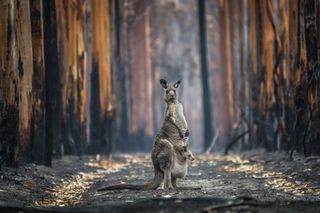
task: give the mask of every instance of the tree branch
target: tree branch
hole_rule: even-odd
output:
[[[250,129],[247,130],[238,136],[228,144],[224,152],[225,155],[227,155],[230,148],[240,139],[250,132]]]

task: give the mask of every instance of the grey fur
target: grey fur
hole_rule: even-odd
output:
[[[147,190],[156,189],[164,182],[164,190],[170,190],[176,187],[176,179],[186,177],[188,166],[188,160],[193,160],[194,158],[192,152],[187,149],[188,139],[189,134],[187,122],[184,116],[182,104],[178,101],[178,97],[176,93],[176,88],[178,88],[182,80],[180,80],[172,85],[170,87],[166,80],[162,79],[161,78],[160,83],[165,90],[165,100],[167,104],[166,116],[163,124],[155,139],[151,155],[154,168],[154,176],[153,180],[146,184],[142,185],[133,185],[127,184],[111,186],[99,189],[99,191],[105,190],[124,189]]]

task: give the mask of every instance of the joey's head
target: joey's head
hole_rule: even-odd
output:
[[[193,154],[189,149],[187,152],[187,159],[191,162],[192,162],[196,159],[195,158]]]
[[[170,86],[167,82],[166,80],[162,79],[160,79],[160,84],[161,84],[165,91],[165,101],[168,102],[172,102],[178,100],[178,98],[177,91],[176,91],[179,87],[181,83],[181,80],[179,80],[172,85]]]
[[[183,157],[189,162],[193,162],[195,159],[195,158],[191,150],[187,148],[187,146],[184,147]]]

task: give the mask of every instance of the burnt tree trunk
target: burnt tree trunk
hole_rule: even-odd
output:
[[[222,78],[222,87],[223,105],[220,107],[223,107],[222,111],[223,113],[223,132],[230,131],[232,128],[234,116],[233,101],[233,84],[232,61],[231,26],[231,16],[230,18],[231,6],[229,0],[224,0],[220,2],[220,16],[221,24],[220,22],[221,39],[220,43]],[[225,133],[226,137],[228,138],[232,135]]]
[[[10,166],[17,166],[17,157],[19,145],[19,134],[18,130],[19,120],[19,92],[18,88],[19,86],[17,68],[16,46],[14,24],[15,5],[13,1],[1,1],[0,6],[1,13],[0,18],[0,24],[2,28],[0,32],[0,57],[1,61],[0,72],[1,73],[0,80],[0,130],[1,152],[1,165],[6,160]]]
[[[51,166],[53,148],[57,156],[62,156],[61,129],[61,108],[62,104],[61,95],[60,71],[58,67],[57,30],[56,20],[56,16],[55,1],[43,1],[44,23],[44,39],[45,61],[46,73],[45,71],[46,97],[46,136],[45,157],[44,162],[46,166]]]
[[[44,157],[45,135],[45,77],[44,54],[44,48],[43,25],[43,4],[41,0],[30,0],[31,18],[32,39],[33,59],[33,67],[34,71],[33,84],[33,89],[34,93],[33,108],[32,115],[33,113],[32,126],[32,134],[33,150],[32,148],[33,156],[33,160],[35,163],[42,164],[44,163]]]
[[[199,16],[198,14],[199,22],[199,40],[200,44],[199,45],[200,49],[201,75],[202,82],[203,98],[202,97],[203,102],[204,134],[204,150],[205,150],[210,146],[212,138],[213,131],[212,122],[211,117],[212,119],[211,111],[212,113],[211,99],[209,84],[208,80],[209,80],[207,56],[207,51],[206,44],[207,46],[206,31],[206,11],[205,7],[206,1],[202,0],[198,0],[198,10]]]
[[[87,95],[88,82],[87,79],[86,52],[85,37],[86,33],[85,29],[86,1],[67,1],[57,0],[55,6],[56,6],[58,51],[59,63],[59,67],[61,75],[62,111],[62,138],[66,154],[76,154],[80,156],[82,155],[85,148],[87,137],[86,125],[87,121],[86,117]]]
[[[127,63],[126,59],[127,55],[127,50],[123,46],[127,44],[128,38],[127,31],[126,16],[125,12],[123,8],[123,2],[114,1],[114,32],[115,30],[114,37],[114,50],[115,74],[118,73],[116,76],[118,76],[117,82],[119,82],[118,87],[114,91],[119,93],[116,94],[118,98],[118,107],[117,111],[116,116],[119,116],[118,121],[119,119],[119,124],[117,128],[121,129],[117,133],[117,137],[116,146],[119,146],[120,150],[124,151],[128,151],[126,143],[128,142],[128,119],[129,121],[128,114],[128,110],[127,112],[128,107],[127,88]],[[117,86],[116,82],[113,86]]]
[[[1,60],[0,93],[0,129],[1,151],[1,156],[0,165],[6,160],[10,166],[17,166],[18,150],[20,154],[19,157],[24,161],[28,161],[32,160],[31,128],[33,99],[32,92],[33,71],[32,54],[32,43],[30,13],[30,6],[28,1],[2,1],[0,5],[2,12],[0,16],[1,27],[2,27],[0,40],[1,46],[0,54]]]
[[[33,99],[32,89],[33,71],[32,48],[31,24],[30,17],[30,7],[29,2],[24,1],[20,2],[18,1],[16,5],[16,16],[19,20],[16,24],[15,28],[16,32],[16,41],[18,53],[18,60],[19,84],[20,84],[19,88],[20,92],[19,97],[19,137],[20,155],[23,160],[31,161],[32,157],[31,134],[32,103]]]
[[[304,1],[304,8],[300,8],[304,11],[305,43],[307,64],[304,71],[303,69],[306,81],[304,86],[306,91],[308,109],[304,109],[308,112],[304,115],[308,118],[304,128],[305,136],[304,134],[302,138],[302,145],[304,148],[304,154],[307,155],[318,153],[320,152],[319,137],[320,139],[319,120],[320,111],[319,106],[319,94],[317,94],[319,90],[319,81],[317,80],[320,76],[319,74],[318,43],[317,39],[320,32],[317,25],[317,13],[319,9],[317,5],[315,0]]]
[[[61,138],[63,142],[64,150],[65,154],[76,154],[76,145],[71,133],[70,126],[70,114],[68,108],[70,105],[69,101],[70,97],[70,90],[69,88],[71,84],[69,77],[68,60],[68,46],[69,48],[67,36],[68,32],[67,28],[68,24],[68,8],[67,6],[71,1],[56,0],[55,3],[56,12],[57,30],[57,37],[58,59],[58,64],[60,72],[61,90],[62,110],[61,133]]]
[[[129,132],[131,136],[131,143],[135,145],[132,149],[138,149],[149,150],[151,147],[149,142],[153,135],[153,114],[151,106],[152,104],[152,94],[153,92],[152,81],[150,49],[150,18],[148,9],[149,1],[144,0],[139,2],[129,1],[128,3],[130,7],[128,9],[131,14],[144,14],[140,17],[132,15],[128,17],[128,47],[130,51],[128,53],[129,60],[128,67],[128,74],[130,78],[129,93],[130,100],[129,103],[130,114],[129,121]]]
[[[92,112],[91,117],[91,137],[92,141],[98,149],[97,151],[102,149],[102,153],[111,154],[111,145],[112,141],[110,136],[112,129],[110,126],[112,125],[114,112],[111,94],[111,74],[110,51],[110,27],[109,6],[109,2],[101,0],[91,1],[92,17],[92,57],[92,70],[91,79],[92,77],[91,86],[92,84],[91,93],[91,108]]]

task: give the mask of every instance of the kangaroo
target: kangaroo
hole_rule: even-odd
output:
[[[195,160],[195,158],[191,150],[185,146],[183,147],[179,147],[179,149],[172,153],[163,152],[162,155],[166,156],[170,156],[169,160],[165,159],[164,161],[170,161],[173,162],[173,167],[171,175],[171,185],[165,182],[164,189],[166,190],[170,190],[174,188],[179,189],[198,189],[200,188],[181,187],[177,187],[176,180],[178,178],[183,178],[186,176],[188,169],[188,164]],[[164,177],[165,177],[159,168],[155,168],[155,172],[154,179],[148,183],[143,185],[124,184],[105,187],[97,190],[99,191],[128,189],[133,190],[152,190],[156,189],[161,186],[164,181]],[[161,144],[165,146],[165,150],[170,152],[167,147],[173,148],[172,144],[165,144],[168,142],[163,142],[165,143]],[[159,156],[161,158],[165,158],[167,157]],[[180,157],[176,156],[180,154]]]
[[[189,136],[189,132],[187,123],[183,112],[183,108],[182,104],[178,101],[178,97],[176,91],[176,89],[180,86],[181,82],[181,80],[178,81],[171,86],[170,87],[166,80],[162,79],[161,78],[160,83],[163,87],[165,90],[165,101],[167,104],[166,117],[160,132],[161,132],[167,135],[170,139],[173,144],[181,144],[183,138]],[[182,132],[185,131],[184,133]],[[183,140],[186,141],[188,140]]]
[[[187,147],[189,132],[187,123],[183,111],[183,106],[178,100],[176,90],[181,83],[181,79],[171,86],[164,79],[160,79],[160,83],[165,90],[165,101],[167,104],[166,116],[163,124],[154,141],[153,148],[151,154],[152,161],[154,168],[154,178],[149,183],[142,185],[138,185],[124,184],[111,186],[99,189],[98,191],[120,189],[148,190],[157,189],[164,181],[164,190],[172,190],[173,188],[177,188],[176,181],[177,178],[183,178],[186,176],[188,167],[188,160],[194,159],[192,152]]]

